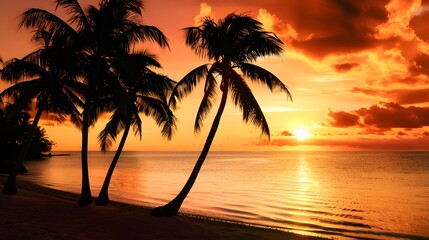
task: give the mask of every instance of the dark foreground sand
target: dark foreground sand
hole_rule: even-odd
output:
[[[137,206],[119,203],[114,203],[101,207],[93,205],[82,207],[77,205],[78,195],[47,188],[23,181],[18,181],[19,190],[17,195],[6,195],[0,194],[0,239],[115,239],[169,239],[173,240],[190,239],[212,240],[217,239],[247,239],[251,240],[268,239],[278,240],[285,239],[321,239],[313,237],[303,236],[276,230],[252,227],[236,224],[207,220],[184,216],[157,218],[150,216],[150,210]],[[2,190],[5,177],[0,175],[0,186]]]

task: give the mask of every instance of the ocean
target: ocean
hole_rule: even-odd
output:
[[[429,152],[228,152],[210,152],[194,186],[181,208],[181,212],[232,221],[306,234],[339,239],[429,239]],[[176,196],[186,181],[198,157],[199,152],[123,152],[112,179],[109,192],[111,200],[152,207],[163,205]],[[60,156],[24,163],[30,173],[18,177],[52,188],[79,193],[81,180],[80,152],[59,152],[70,154],[69,156]],[[91,187],[93,196],[97,196],[114,153],[90,152],[89,157]]]

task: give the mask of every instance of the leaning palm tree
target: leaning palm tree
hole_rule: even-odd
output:
[[[182,190],[172,201],[165,205],[154,209],[152,216],[169,216],[177,214],[184,200],[190,191],[206,158],[219,125],[220,120],[226,104],[228,94],[230,93],[234,104],[239,107],[243,114],[243,121],[251,123],[262,130],[262,134],[270,136],[269,127],[264,115],[244,78],[267,86],[271,90],[277,89],[285,93],[289,99],[291,96],[286,86],[275,76],[267,70],[252,64],[257,58],[272,55],[279,55],[283,52],[281,40],[272,33],[264,31],[261,23],[247,15],[229,14],[225,19],[215,22],[207,17],[200,26],[186,28],[186,44],[194,50],[196,54],[213,61],[213,63],[200,66],[189,73],[176,85],[170,103],[175,107],[177,102],[192,91],[201,79],[205,80],[204,96],[198,110],[194,128],[195,132],[200,131],[204,119],[210,111],[217,93],[218,80],[222,95],[220,105],[202,151],[194,168],[188,180]]]
[[[134,127],[134,133],[141,138],[142,134],[142,121],[139,115],[141,113],[154,119],[157,125],[162,126],[161,132],[164,137],[171,139],[175,126],[175,118],[167,103],[167,95],[172,89],[172,85],[173,81],[162,75],[154,73],[149,67],[162,67],[151,55],[143,53],[141,54],[130,54],[121,59],[115,68],[118,72],[119,80],[115,92],[108,101],[112,103],[114,110],[109,122],[99,135],[99,139],[102,151],[106,151],[111,145],[121,131],[123,131],[122,137],[110,166],[99,195],[95,202],[96,205],[104,205],[110,202],[108,194],[109,185],[114,170],[126,141],[130,128]]]
[[[117,57],[118,53],[129,52],[135,45],[149,40],[163,48],[168,46],[167,39],[161,31],[153,26],[140,24],[143,6],[142,0],[100,0],[98,7],[90,5],[85,11],[77,0],[56,0],[57,6],[65,9],[69,14],[68,23],[60,19],[56,15],[41,9],[31,9],[26,11],[23,16],[23,25],[30,27],[44,28],[48,26],[62,30],[75,44],[76,49],[82,54],[81,60],[85,63],[81,66],[85,73],[83,80],[89,89],[86,93],[82,116],[82,148],[81,152],[82,172],[82,185],[79,205],[89,205],[92,201],[88,171],[88,137],[89,127],[95,123],[99,114],[107,109],[102,105],[97,105],[99,99],[107,96],[112,88],[111,84],[116,78],[111,66]]]
[[[57,35],[54,29],[50,29],[53,31],[40,30],[36,31],[32,39],[41,44],[41,48],[33,52],[21,59],[13,59],[5,62],[2,72],[2,80],[15,84],[0,93],[0,104],[3,99],[12,99],[19,106],[26,108],[30,107],[35,99],[37,111],[34,117],[31,129],[24,144],[14,167],[7,180],[3,190],[4,194],[14,194],[17,192],[16,183],[16,177],[19,169],[26,157],[31,144],[32,139],[37,129],[38,123],[43,112],[52,112],[56,114],[55,119],[61,122],[65,120],[69,116],[70,120],[80,128],[81,123],[80,114],[77,107],[83,105],[79,93],[86,91],[86,86],[80,83],[75,80],[77,76],[69,73],[78,73],[79,71],[75,69],[73,65],[69,65],[69,59],[73,59],[75,53],[69,50],[64,43],[62,36]]]

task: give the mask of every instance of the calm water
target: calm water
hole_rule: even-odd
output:
[[[183,204],[182,212],[216,217],[254,224],[277,227],[285,230],[341,239],[365,238],[372,239],[429,239],[429,152],[211,152],[193,189]],[[189,175],[198,156],[199,152],[124,152],[112,179],[109,197],[114,200],[154,207],[167,203],[178,193]],[[70,152],[71,156],[60,156],[45,160],[36,161],[25,163],[30,172],[22,177],[46,186],[78,193],[80,189],[80,156],[78,152]],[[113,153],[90,152],[90,173],[93,195],[97,195],[112,157]]]

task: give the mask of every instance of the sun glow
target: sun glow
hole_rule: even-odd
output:
[[[300,128],[293,132],[293,133],[297,139],[301,141],[307,139],[311,136],[310,132],[305,128]]]

